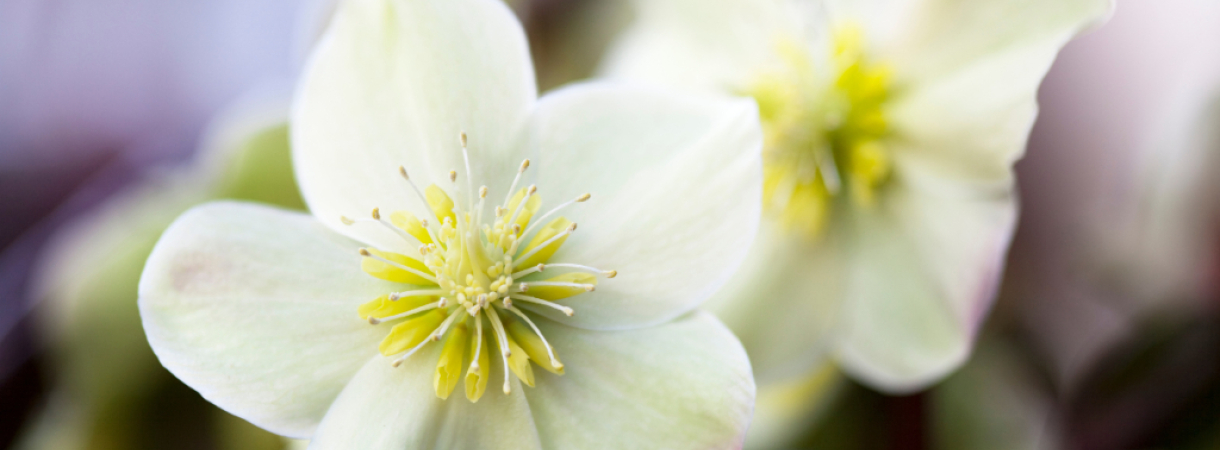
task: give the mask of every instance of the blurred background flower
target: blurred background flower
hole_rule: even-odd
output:
[[[754,428],[779,428],[776,448],[1220,449],[1220,299],[1217,295],[1216,157],[1220,86],[1220,4],[1209,0],[1120,0],[1111,22],[1064,47],[1039,92],[1041,110],[1024,160],[1017,164],[1022,211],[998,302],[967,365],[928,390],[904,396],[887,396],[842,378],[833,368],[787,386],[777,395],[800,400],[785,421],[756,416]],[[0,448],[13,446],[20,431],[24,448],[278,448],[286,444],[209,405],[160,369],[143,340],[135,308],[135,280],[150,244],[180,209],[208,198],[232,197],[293,204],[289,181],[262,170],[284,164],[270,111],[329,15],[330,3],[322,0],[220,0],[205,2],[158,2],[151,0],[13,0],[0,3],[0,340]],[[611,41],[633,18],[627,0],[512,0],[529,34],[541,91],[591,75]]]
[[[216,112],[250,93],[288,84],[325,14],[326,2],[269,0],[172,3],[149,1],[17,1],[0,3],[0,137],[0,351],[1,407],[0,446],[12,441],[20,429],[32,426],[29,418],[51,383],[65,386],[50,404],[72,404],[62,411],[74,411],[87,396],[99,396],[84,403],[104,404],[112,431],[141,429],[122,422],[136,415],[155,422],[185,395],[153,395],[165,387],[140,374],[156,362],[123,357],[147,351],[134,309],[134,288],[146,249],[159,234],[158,214],[172,220],[174,209],[203,190],[186,185],[202,182],[197,169],[156,176],[144,174],[147,167],[177,165],[190,157]],[[61,265],[33,262],[55,259],[76,264],[51,290],[33,288],[33,268]],[[28,314],[39,300],[49,297],[45,315],[70,317],[59,330],[35,330],[37,322]],[[133,392],[119,388],[124,382],[156,402],[123,414],[109,414]],[[61,257],[39,256],[55,233],[74,221],[59,238]],[[46,349],[43,338],[52,338],[55,357],[29,359],[31,352]],[[231,170],[235,167],[211,169],[214,178],[243,178]],[[73,426],[86,442],[95,429]],[[109,448],[130,448],[132,442],[115,439]],[[93,370],[125,371],[112,376],[94,375]],[[233,180],[212,182],[247,190]],[[214,189],[207,195],[231,195]],[[115,204],[101,203],[114,194]],[[121,308],[125,296],[131,308]]]

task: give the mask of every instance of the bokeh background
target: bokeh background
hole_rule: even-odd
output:
[[[0,449],[278,449],[302,445],[264,432],[208,404],[158,365],[141,332],[134,294],[141,264],[162,229],[184,208],[212,198],[244,198],[303,209],[288,168],[289,151],[283,122],[294,77],[333,7],[333,0],[0,0]],[[1220,10],[1215,0],[1120,0],[1111,21],[1066,45],[1038,93],[1041,109],[1025,158],[1017,165],[1022,213],[999,298],[969,364],[941,383],[914,395],[893,398],[845,381],[811,394],[825,397],[784,448],[939,449],[1220,449],[1220,229]],[[527,29],[542,90],[592,76],[610,39],[632,19],[625,0],[518,0],[510,2]]]

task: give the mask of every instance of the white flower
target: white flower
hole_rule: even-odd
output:
[[[140,308],[149,341],[164,366],[210,401],[271,431],[311,439],[311,448],[733,448],[739,446],[752,411],[754,387],[745,353],[731,333],[709,314],[692,311],[736,269],[754,235],[761,206],[761,135],[754,106],[745,101],[683,96],[646,88],[591,84],[569,87],[537,100],[524,33],[507,8],[493,0],[355,0],[344,2],[311,59],[297,94],[291,125],[297,179],[313,216],[244,203],[214,203],[189,210],[167,230],[148,261],[140,286]]]
[[[649,0],[638,2],[639,20],[610,53],[605,70],[612,76],[658,81],[699,90],[750,95],[758,101],[766,135],[764,205],[769,218],[743,272],[714,309],[743,340],[762,384],[802,376],[832,357],[852,376],[878,389],[899,393],[925,387],[960,365],[969,354],[973,339],[992,302],[1016,218],[1012,165],[1021,155],[1036,112],[1035,91],[1060,47],[1085,26],[1107,13],[1110,1],[1102,0],[746,1]]]

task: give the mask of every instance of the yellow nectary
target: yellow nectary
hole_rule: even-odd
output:
[[[885,66],[873,63],[866,58],[862,34],[858,27],[842,27],[834,33],[833,48],[827,64],[831,72],[819,71],[809,51],[787,41],[780,44],[780,52],[786,64],[783,70],[759,76],[746,92],[758,101],[765,134],[764,171],[764,204],[787,228],[815,237],[819,235],[836,205],[835,200],[844,192],[855,206],[868,207],[875,203],[878,188],[888,179],[890,157],[883,141],[889,132],[884,107],[890,91],[889,69]]]
[[[564,203],[538,217],[542,202],[535,186],[517,189],[521,174],[529,167],[529,160],[523,161],[502,205],[494,206],[494,216],[484,220],[487,188],[483,186],[464,211],[442,187],[431,185],[421,191],[412,183],[405,168],[399,168],[401,175],[430,209],[425,219],[406,211],[394,211],[387,219],[375,208],[370,219],[343,219],[343,223],[371,222],[391,229],[413,245],[418,245],[419,258],[372,248],[361,248],[363,270],[371,276],[406,285],[402,291],[387,293],[358,307],[359,316],[374,325],[396,322],[378,348],[383,355],[395,358],[390,363],[396,367],[429,342],[444,340],[433,381],[438,398],[447,399],[463,377],[468,400],[476,401],[484,394],[489,374],[489,359],[493,346],[505,366],[504,393],[510,393],[509,373],[515,374],[525,385],[534,386],[533,364],[562,376],[564,366],[531,318],[531,308],[552,308],[571,316],[574,310],[555,301],[595,290],[598,275],[613,278],[617,272],[569,263],[546,264],[577,226],[563,216],[542,222],[564,207],[590,199],[589,193]],[[449,172],[450,180],[456,183],[456,172]],[[461,135],[464,155],[466,138]]]

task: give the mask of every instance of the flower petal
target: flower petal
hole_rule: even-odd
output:
[[[889,111],[895,132],[904,143],[899,151],[921,160],[944,175],[989,183],[984,187],[1009,189],[1011,182],[1011,166],[1022,154],[1037,111],[1036,94],[1039,85],[1061,47],[1083,27],[1106,13],[1110,2],[1104,0],[1040,1],[1038,6],[1019,1],[976,1],[942,0],[929,3],[921,12],[913,36],[887,60],[895,65],[896,83],[902,86]]]
[[[365,360],[374,355],[386,330],[372,326],[356,315],[359,304],[393,289],[393,285],[360,272],[357,244],[331,232],[308,216],[250,204],[219,202],[199,206],[185,213],[165,232],[146,264],[139,286],[141,318],[152,348],[166,368],[213,403],[264,428],[280,434],[299,437],[309,436],[334,397]]]
[[[511,153],[536,96],[533,72],[523,31],[510,10],[498,0],[355,0],[342,3],[330,30],[317,47],[300,84],[292,116],[292,137],[297,174],[305,199],[316,217],[341,233],[385,249],[403,251],[407,244],[392,232],[373,225],[343,226],[339,216],[363,216],[377,206],[389,212],[406,208],[422,218],[428,210],[399,175],[398,168],[403,165],[421,190],[434,182],[449,187],[448,171],[458,170],[460,189],[468,190],[458,133],[468,132],[474,182],[504,190],[523,156]],[[454,198],[465,208],[467,191]]]
[[[848,262],[852,256],[842,243],[847,230],[832,228],[817,242],[806,242],[774,223],[765,222],[740,271],[733,275],[728,285],[708,302],[706,308],[715,314],[740,338],[750,357],[756,379],[762,384],[806,376],[812,371],[826,364],[833,349],[831,336],[838,330],[842,299],[848,287]]]
[[[602,332],[578,329],[540,319],[538,326],[565,361],[566,375],[560,376],[542,371],[535,372],[537,387],[527,393],[544,447],[562,449],[662,448],[667,449],[719,449],[740,448],[753,409],[755,388],[746,354],[731,333],[709,313],[695,312],[672,322],[654,327],[624,331]]]
[[[904,23],[892,23],[904,31],[899,35],[888,36],[890,40],[882,57],[895,65],[895,73],[912,84],[945,77],[972,65],[993,63],[1011,59],[1023,59],[1028,71],[1037,71],[1039,79],[1062,46],[1084,28],[1102,21],[1112,9],[1114,0],[926,0],[908,9]],[[885,3],[903,3],[909,0],[885,1]],[[883,2],[864,1],[876,4]]]
[[[930,180],[896,189],[883,209],[857,214],[853,284],[845,305],[843,332],[838,347],[840,359],[846,371],[875,388],[890,392],[905,392],[922,388],[959,366],[969,354],[976,333],[992,303],[1015,224],[1016,206],[1013,194],[982,192],[944,180]]]
[[[739,265],[755,235],[761,206],[761,135],[755,106],[747,100],[681,96],[663,91],[604,83],[580,85],[558,91],[543,98],[533,125],[540,154],[537,175],[539,193],[549,198],[570,199],[589,192],[594,198],[565,210],[563,214],[581,226],[549,261],[591,265],[604,270],[618,270],[618,277],[599,283],[596,291],[560,301],[576,309],[576,315],[568,318],[551,309],[538,311],[563,323],[591,329],[613,329],[661,323],[688,311],[707,299]]]
[[[705,1],[686,0],[641,0],[634,2],[637,20],[610,48],[600,70],[609,77],[661,83],[681,89],[725,92],[743,89],[749,83],[759,67],[776,63],[775,53],[777,44],[784,38],[799,39],[800,26],[796,20],[805,19],[782,2],[766,2],[735,0]]]
[[[516,378],[512,378],[512,394],[506,395],[499,391],[504,369],[500,363],[491,363],[491,388],[474,404],[461,395],[451,395],[448,400],[439,400],[433,387],[433,378],[441,347],[438,343],[421,351],[397,368],[392,368],[388,358],[374,358],[366,363],[334,402],[309,446],[312,450],[381,449],[421,449],[426,448],[453,449],[524,450],[541,448],[524,390]]]

